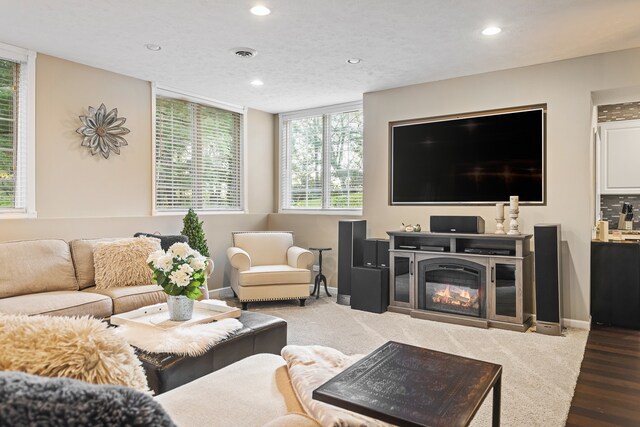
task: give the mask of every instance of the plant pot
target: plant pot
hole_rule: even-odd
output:
[[[194,300],[190,299],[184,295],[174,296],[168,295],[167,299],[168,309],[170,320],[175,321],[183,321],[190,320],[192,317],[194,305]]]

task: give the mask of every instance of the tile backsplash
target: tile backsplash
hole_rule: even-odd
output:
[[[598,106],[598,123],[606,122],[628,120],[640,119],[640,102],[627,102],[627,103],[603,105]]]
[[[640,195],[601,195],[600,200],[600,209],[602,213],[602,219],[609,222],[609,229],[614,230],[618,229],[619,216],[622,210],[623,201],[629,203],[634,207],[633,211],[634,215],[633,220],[633,229],[635,230],[640,229]]]

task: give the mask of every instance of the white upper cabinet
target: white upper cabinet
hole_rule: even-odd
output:
[[[602,123],[599,128],[600,140],[598,146],[598,187],[601,194],[640,194],[640,120],[629,120],[625,121]]]

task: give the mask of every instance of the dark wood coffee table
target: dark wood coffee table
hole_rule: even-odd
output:
[[[403,426],[468,426],[489,392],[493,387],[493,427],[500,425],[501,384],[502,366],[490,363],[390,341],[313,391],[314,399],[387,422]]]

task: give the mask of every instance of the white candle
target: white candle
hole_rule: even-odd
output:
[[[497,203],[496,206],[496,218],[504,218],[504,203]]]
[[[512,210],[516,210],[518,209],[519,197],[517,196],[510,196],[510,209]]]

